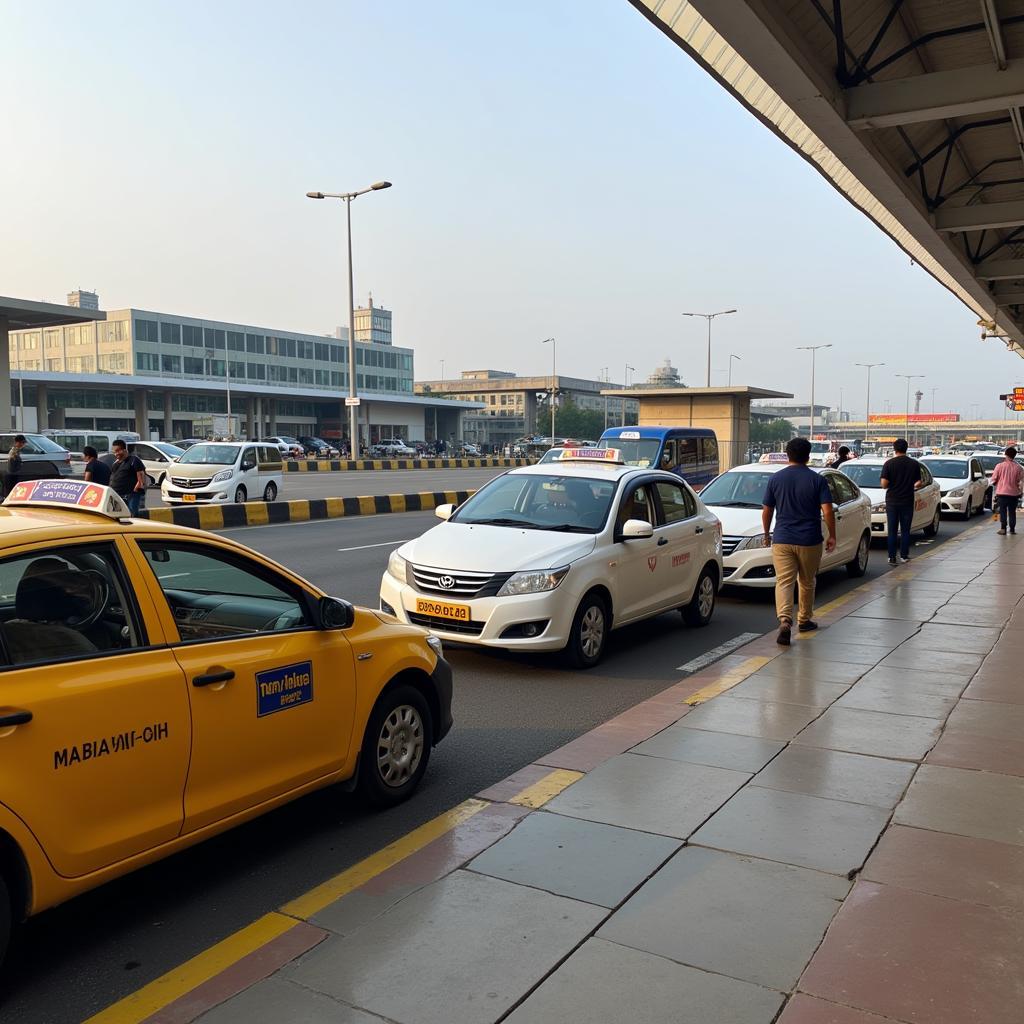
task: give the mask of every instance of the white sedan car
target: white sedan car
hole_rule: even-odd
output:
[[[701,499],[722,523],[722,546],[725,582],[730,585],[753,587],[774,587],[775,576],[770,547],[765,546],[762,525],[762,503],[771,476],[787,467],[779,465],[751,464],[734,467],[720,475],[702,490]],[[827,481],[833,497],[838,535],[835,550],[823,554],[819,573],[844,566],[851,577],[859,577],[865,573],[869,557],[871,530],[871,501],[846,475],[830,469],[819,469]]]
[[[572,664],[586,668],[600,661],[611,629],[678,608],[687,624],[701,626],[710,622],[723,575],[719,524],[690,487],[673,474],[624,466],[618,449],[566,449],[558,463],[519,468],[495,478],[459,507],[440,506],[436,514],[447,521],[393,552],[381,583],[380,610],[406,622],[424,626],[445,639],[498,648],[537,651],[564,651]]]
[[[945,455],[927,457],[920,460],[922,465],[928,469],[940,487],[941,497],[941,511],[959,514],[968,519],[974,514],[982,514],[988,501],[990,485],[982,466],[976,457],[968,456]]]
[[[881,486],[881,470],[887,460],[879,457],[865,457],[845,463],[841,471],[858,485],[862,492],[869,497],[871,504],[871,528],[873,537],[882,538],[888,537],[885,490]],[[922,531],[928,538],[937,535],[941,519],[941,500],[940,489],[927,466],[922,464],[922,486],[916,491],[911,531]]]

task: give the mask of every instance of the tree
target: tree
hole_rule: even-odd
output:
[[[755,443],[775,443],[787,441],[798,435],[796,429],[790,421],[781,418],[768,421],[751,420],[750,427],[750,442]]]
[[[580,440],[597,440],[604,431],[604,415],[602,411],[581,409],[566,396],[556,411],[555,424],[556,436],[572,438]]]

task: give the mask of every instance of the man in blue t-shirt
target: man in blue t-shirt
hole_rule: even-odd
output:
[[[775,594],[777,614],[780,624],[777,643],[788,646],[791,642],[794,583],[799,582],[798,630],[804,632],[818,629],[812,618],[815,583],[822,556],[822,536],[821,521],[823,516],[829,532],[824,549],[830,553],[836,546],[836,529],[832,496],[825,477],[807,466],[811,451],[810,442],[804,438],[793,438],[786,445],[789,466],[771,476],[763,500],[762,519],[765,543],[771,546],[776,580]],[[773,513],[777,519],[774,534],[771,530]]]

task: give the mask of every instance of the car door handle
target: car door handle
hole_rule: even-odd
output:
[[[192,685],[196,687],[201,687],[232,680],[236,676],[233,670],[222,670],[220,671],[207,673],[193,677],[192,681]]]
[[[668,538],[664,537],[659,538],[657,542],[657,546],[662,546],[668,544]]]
[[[15,708],[8,708],[0,712],[0,728],[16,726],[26,724],[32,720],[33,716],[32,712],[28,710]]]
[[[694,531],[695,535],[699,535],[703,533],[705,528],[701,526],[697,526]]]

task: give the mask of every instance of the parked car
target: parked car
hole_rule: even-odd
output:
[[[843,465],[840,471],[853,480],[872,503],[872,536],[879,538],[887,537],[888,531],[885,491],[881,486],[881,471],[887,460],[872,456],[851,461]],[[934,537],[939,529],[941,518],[941,500],[940,489],[927,466],[921,463],[922,486],[914,494],[914,510],[911,531],[922,531],[928,537]]]
[[[146,468],[148,487],[161,486],[167,474],[180,456],[184,454],[185,449],[177,445],[164,442],[143,442],[126,442],[128,451],[142,460]],[[99,460],[110,466],[114,465],[115,459],[112,451],[99,456]]]
[[[184,452],[169,474],[165,476],[161,491],[162,498],[169,505],[208,503],[241,503],[251,499],[272,502],[278,497],[283,483],[281,455],[277,448],[265,442],[201,442]]]
[[[340,453],[338,449],[319,437],[310,435],[301,436],[297,439],[305,448],[307,453],[326,458],[338,458]]]
[[[967,520],[974,514],[982,514],[986,505],[990,503],[991,488],[981,464],[976,457],[954,455],[930,457],[920,460],[922,465],[927,467],[941,488],[941,511],[962,515]]]
[[[371,446],[371,456],[375,458],[414,458],[417,454],[416,450],[407,445],[400,439],[383,439],[375,445]]]
[[[276,445],[282,456],[290,458],[303,458],[306,454],[305,448],[297,439],[285,436],[270,436],[263,439],[264,442]]]

